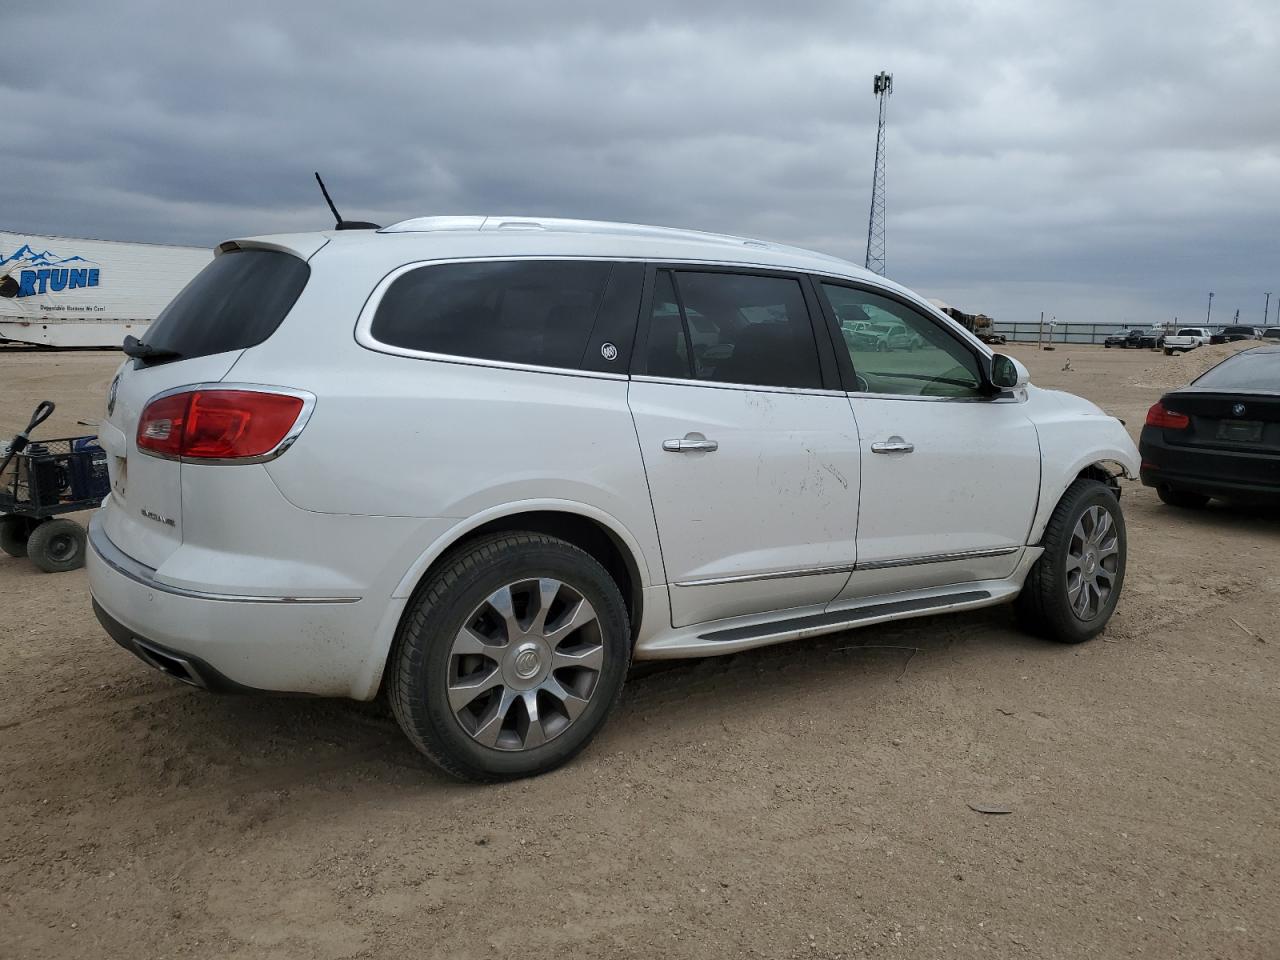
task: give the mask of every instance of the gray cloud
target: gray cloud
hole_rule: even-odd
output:
[[[1273,224],[1280,206],[1280,13],[1269,0],[1133,4],[1045,2],[903,3],[652,2],[639,6],[560,0],[539,3],[399,4],[368,1],[337,16],[316,3],[181,5],[116,2],[7,10],[0,82],[8,119],[0,151],[0,227],[22,231],[212,244],[228,236],[328,226],[310,171],[323,170],[346,216],[387,221],[430,213],[500,212],[635,220],[758,235],[862,260],[874,136],[873,72],[895,72],[888,147],[888,273],[923,292],[1008,319],[1031,319],[1042,308],[1062,318],[1136,322],[1201,315],[1208,290],[1215,289],[1215,313],[1261,321],[1263,290],[1280,287]]]

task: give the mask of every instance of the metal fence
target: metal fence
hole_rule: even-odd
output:
[[[1044,343],[1073,344],[1096,344],[1101,345],[1106,337],[1122,333],[1131,328],[1120,324],[1073,323],[1060,323],[1051,328],[1047,322],[1043,327]],[[994,321],[992,331],[1005,336],[1010,342],[1036,342],[1041,336],[1041,326],[1038,321],[1022,322],[1008,322]]]

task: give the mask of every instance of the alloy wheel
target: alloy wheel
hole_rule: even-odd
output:
[[[450,708],[462,729],[480,744],[499,750],[518,751],[539,747],[563,733],[587,708],[595,691],[604,661],[604,644],[597,612],[586,598],[572,586],[554,579],[541,578],[510,583],[493,592],[468,616],[451,645],[447,674],[447,695]]]
[[[1088,508],[1077,521],[1070,540],[1065,568],[1068,602],[1075,616],[1082,621],[1091,621],[1101,613],[1114,589],[1120,561],[1118,534],[1110,512],[1101,506],[1095,505]]]

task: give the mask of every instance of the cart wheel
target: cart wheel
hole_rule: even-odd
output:
[[[12,557],[19,558],[27,556],[28,551],[27,546],[29,535],[31,528],[27,518],[15,515],[0,516],[0,550]]]
[[[84,566],[86,533],[83,527],[74,521],[63,519],[55,519],[41,524],[33,530],[27,542],[27,553],[34,564],[46,572],[66,572]]]

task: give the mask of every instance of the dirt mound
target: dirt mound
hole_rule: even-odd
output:
[[[1154,362],[1136,375],[1130,382],[1132,386],[1170,388],[1183,386],[1226,358],[1240,352],[1260,345],[1257,340],[1204,346],[1187,353],[1167,357],[1160,353],[1153,357]]]

